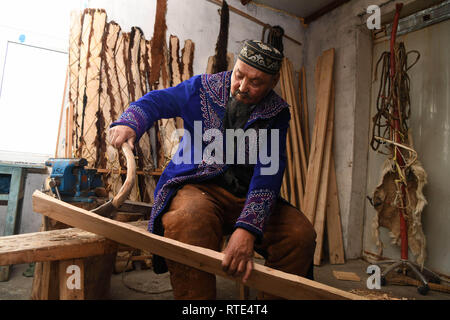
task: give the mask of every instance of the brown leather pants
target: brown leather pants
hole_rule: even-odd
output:
[[[189,244],[220,251],[223,237],[233,232],[235,222],[242,210],[246,200],[245,198],[238,198],[224,189],[213,184],[188,184],[179,190],[172,200],[168,210],[162,217],[162,221],[165,232],[164,236]],[[255,244],[255,251],[264,252],[266,266],[286,272],[305,277],[313,261],[316,234],[313,227],[307,218],[298,209],[283,203],[278,203],[266,226],[261,244]],[[216,282],[215,275],[168,260],[166,260],[169,271],[175,299],[216,299]],[[275,297],[259,293],[258,298],[275,298]]]

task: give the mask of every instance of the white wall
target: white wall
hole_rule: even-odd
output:
[[[215,48],[220,26],[220,17],[218,11],[220,7],[205,0],[168,0],[166,19],[167,25],[167,39],[172,35],[176,35],[180,40],[180,46],[183,47],[185,40],[190,39],[195,43],[193,74],[200,74],[206,71],[208,57],[215,54]],[[108,16],[108,21],[113,20],[117,22],[125,32],[130,31],[132,26],[139,26],[143,31],[146,39],[152,39],[156,6],[156,1],[134,0],[87,0],[88,7],[104,8]],[[228,0],[228,4],[237,8],[268,24],[282,26],[287,34],[299,41],[303,41],[303,29],[297,19],[264,8],[260,8],[254,5],[242,6],[239,0]],[[228,51],[234,53],[236,57],[241,47],[241,41],[248,39],[261,39],[263,27],[230,11],[230,19],[228,45]],[[298,70],[301,66],[303,45],[302,47],[285,38],[284,40],[285,54],[294,64],[294,69]]]

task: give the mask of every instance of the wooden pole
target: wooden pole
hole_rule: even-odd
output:
[[[287,165],[286,167],[288,180],[287,181],[289,188],[289,202],[297,208],[299,204],[297,200],[295,184],[295,165],[296,152],[298,153],[293,135],[294,130],[293,127],[294,122],[291,117],[290,125],[288,131],[286,147],[287,155]],[[284,59],[282,63],[281,76],[281,86],[282,94],[284,98],[288,104],[292,105],[292,100],[290,94],[286,72],[286,59]]]
[[[302,110],[303,112],[302,113],[304,121],[304,127],[305,147],[306,159],[308,160],[309,159],[310,149],[310,142],[309,123],[309,119],[308,106],[307,95],[306,78],[305,67],[303,66],[301,70],[301,74],[299,77],[299,82],[301,78],[302,87],[299,90],[299,94],[300,96],[300,92],[302,92],[302,97],[299,96],[300,99],[301,100],[303,100],[302,106],[303,106]]]
[[[288,77],[289,89],[291,92],[293,107],[294,121],[295,123],[297,140],[299,148],[299,157],[296,161],[298,165],[298,174],[299,184],[301,183],[302,186],[301,197],[303,203],[304,188],[302,187],[306,184],[307,163],[307,159],[305,154],[305,150],[302,131],[301,124],[300,114],[300,110],[297,102],[295,98],[295,91],[293,86],[292,73],[292,63],[288,60],[287,68],[288,66],[287,73]]]

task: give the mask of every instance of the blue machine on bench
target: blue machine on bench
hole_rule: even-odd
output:
[[[58,196],[62,201],[69,202],[93,202],[96,197],[95,189],[104,186],[100,175],[98,174],[96,169],[87,169],[83,168],[87,165],[87,160],[83,158],[79,159],[69,158],[52,158],[46,161],[45,165],[52,167],[52,171],[50,175],[50,185],[52,192]]]

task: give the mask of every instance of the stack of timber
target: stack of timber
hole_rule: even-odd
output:
[[[130,103],[137,100],[149,91],[173,86],[193,76],[192,67],[195,44],[190,40],[186,40],[180,54],[179,40],[173,34],[170,39],[170,52],[165,39],[166,30],[165,19],[167,0],[157,0],[157,13],[154,34],[151,40],[147,40],[139,27],[132,27],[130,32],[124,32],[118,24],[113,21],[108,21],[106,12],[102,9],[86,9],[82,12],[72,12],[69,49],[69,59],[67,88],[68,100],[67,110],[62,111],[66,116],[60,118],[66,120],[63,133],[65,137],[65,149],[62,154],[66,157],[82,157],[87,159],[89,168],[96,168],[103,176],[104,183],[110,197],[116,195],[123,182],[125,166],[123,155],[110,145],[107,138],[107,131],[111,123],[117,120]],[[130,196],[130,200],[137,201],[153,202],[153,195],[158,177],[178,148],[179,139],[171,139],[175,129],[182,128],[182,121],[178,119],[167,119],[155,123],[152,129],[145,133],[136,145],[135,152],[139,177]]]
[[[323,256],[325,225],[328,238],[329,259],[332,264],[344,263],[344,254],[337,187],[333,149],[334,116],[335,108],[334,102],[335,98],[334,79],[334,65],[335,49],[328,49],[318,59],[315,72],[316,106],[316,111],[310,153],[305,193],[309,195],[305,199],[304,212],[313,225],[317,234],[314,264],[319,266]]]
[[[315,88],[316,104],[314,124],[311,141],[309,137],[308,111],[306,89],[306,76],[304,67],[300,70],[299,79],[299,104],[297,104],[292,78],[292,63],[285,58],[282,65],[280,80],[282,95],[291,107],[291,120],[287,140],[287,152],[288,156],[285,174],[281,190],[281,195],[304,213],[313,225],[317,234],[314,261],[314,265],[320,265],[323,256],[324,238],[328,239],[329,260],[331,264],[345,264],[340,214],[333,148],[334,114],[334,85],[333,81],[334,57],[334,48],[324,52],[318,59],[315,72]]]
[[[282,185],[281,192],[282,196],[298,209],[302,209],[304,194],[305,179],[307,172],[307,155],[305,146],[308,142],[305,135],[302,131],[302,128],[307,127],[307,117],[301,116],[308,113],[304,109],[308,107],[304,103],[299,106],[297,102],[293,85],[292,64],[287,58],[283,58],[282,67],[280,73],[280,84],[283,98],[291,107],[291,119],[286,142],[287,152],[287,160],[285,174]]]

